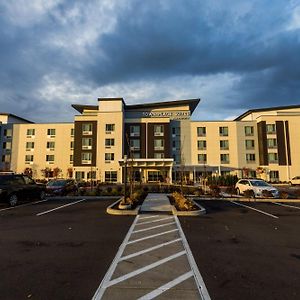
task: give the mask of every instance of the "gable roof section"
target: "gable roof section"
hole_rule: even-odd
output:
[[[300,108],[300,105],[291,105],[287,106],[283,106],[271,107],[266,108],[252,109],[247,111],[241,115],[234,119],[234,121],[239,121],[241,120],[250,114],[253,113],[266,111],[281,110],[287,109]]]
[[[15,118],[21,121],[24,121],[26,123],[35,123],[26,119],[10,113],[0,112],[0,115],[4,115],[6,116]]]

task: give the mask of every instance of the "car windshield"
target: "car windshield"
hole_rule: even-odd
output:
[[[271,186],[269,184],[261,180],[256,180],[258,181],[251,181],[251,184],[254,186],[259,186],[257,187],[262,186]]]
[[[51,186],[65,186],[67,182],[68,181],[62,180],[58,180],[60,181],[51,181],[46,185]]]

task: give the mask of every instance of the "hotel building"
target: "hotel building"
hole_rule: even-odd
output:
[[[37,124],[13,115],[0,113],[0,170],[11,170],[18,173],[30,172],[34,178],[57,177],[73,177],[79,180],[109,182],[122,182],[126,157],[128,166],[133,172],[136,181],[145,182],[163,181],[168,182],[177,181],[184,171],[185,180],[198,181],[204,176],[235,174],[241,177],[258,177],[271,181],[287,181],[300,174],[300,105],[286,106],[249,110],[234,120],[230,121],[195,121],[190,118],[201,99],[194,99],[131,105],[127,105],[122,98],[98,98],[98,105],[72,105],[77,112],[72,123],[47,123]]]

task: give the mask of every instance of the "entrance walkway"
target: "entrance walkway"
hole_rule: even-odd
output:
[[[156,193],[149,193],[144,201],[140,210],[141,213],[146,212],[172,212],[172,207],[166,194]]]

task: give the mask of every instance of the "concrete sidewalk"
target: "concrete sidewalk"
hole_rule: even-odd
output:
[[[140,212],[172,212],[172,207],[166,194],[156,193],[149,193],[143,203],[141,207]]]

